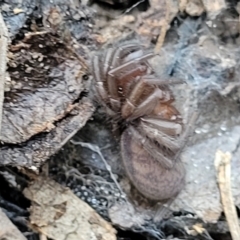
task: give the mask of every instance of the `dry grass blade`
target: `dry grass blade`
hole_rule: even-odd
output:
[[[4,95],[5,76],[6,72],[7,57],[8,43],[8,31],[2,16],[1,12],[0,11],[0,133],[1,131],[2,114]]]
[[[217,171],[217,179],[219,187],[223,208],[229,227],[231,235],[233,240],[239,240],[240,238],[240,230],[239,223],[236,210],[233,199],[231,188],[231,164],[230,166],[231,158],[231,154],[227,152],[228,153],[223,153],[223,152],[219,150],[216,152],[215,159],[215,167]]]

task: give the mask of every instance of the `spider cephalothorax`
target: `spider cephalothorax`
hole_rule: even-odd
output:
[[[126,127],[121,136],[121,153],[123,162],[126,172],[132,183],[145,197],[154,200],[163,200],[175,197],[184,186],[184,182],[185,172],[184,167],[179,158],[179,154],[185,142],[185,139],[188,133],[184,130],[181,116],[177,109],[172,105],[174,98],[172,93],[169,88],[172,81],[162,80],[155,74],[147,60],[154,57],[153,52],[144,50],[142,45],[130,44],[123,44],[115,48],[110,48],[98,55],[93,57],[93,73],[95,81],[95,88],[100,101],[105,106],[107,114],[111,117],[117,116],[126,123]]]

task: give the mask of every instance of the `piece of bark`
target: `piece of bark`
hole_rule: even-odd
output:
[[[44,23],[49,23],[52,21],[44,21],[49,19],[48,18],[50,12],[54,12],[56,10],[60,13],[62,21],[61,24],[62,26],[66,25],[65,28],[66,31],[70,31],[73,36],[78,40],[84,40],[87,36],[89,41],[93,40],[90,34],[92,26],[93,19],[93,13],[89,7],[87,6],[87,2],[84,3],[73,0],[74,1],[69,1],[61,0],[53,1],[43,0],[40,2],[36,0],[20,0],[18,1],[4,2],[0,2],[1,7],[3,16],[7,26],[9,30],[9,34],[12,40],[20,32],[22,27],[30,25],[30,27],[33,31],[37,31],[36,20],[39,22],[39,19],[43,19]],[[28,21],[31,20],[31,23]]]
[[[227,4],[225,0],[202,0],[202,2],[206,11],[208,15],[209,20],[210,19],[213,19],[222,11],[227,8]]]
[[[185,9],[186,13],[190,15],[191,16],[200,16],[205,10],[201,0],[189,0],[187,4]]]
[[[2,113],[4,97],[5,82],[6,76],[7,55],[8,49],[8,31],[2,16],[1,11],[0,14],[0,132],[1,134],[2,122]]]
[[[56,124],[56,127],[48,133],[43,134],[34,138],[30,140],[26,143],[21,145],[9,148],[8,146],[1,147],[0,156],[0,163],[4,165],[9,165],[29,168],[33,170],[37,170],[39,166],[45,162],[48,158],[54,154],[79,130],[86,124],[87,120],[91,117],[95,109],[90,100],[84,99],[77,104],[75,104],[72,113],[73,115],[70,114],[68,117]]]
[[[84,202],[75,196],[69,189],[62,186],[50,179],[39,177],[28,187],[24,191],[24,195],[32,201],[30,221],[31,226],[34,230],[43,234],[52,239],[61,240],[87,240],[85,239],[94,240],[116,240],[116,231],[109,223],[104,220],[89,206]]]
[[[77,55],[70,51],[67,45],[62,43],[60,39],[56,37],[52,34],[47,32],[26,35],[25,39],[20,44],[10,45],[12,52],[11,58],[8,64],[8,72],[11,79],[11,84],[10,91],[6,92],[3,110],[3,115],[1,137],[1,141],[5,143],[9,143],[13,144],[25,142],[31,137],[42,132],[47,132],[54,128],[54,123],[62,119],[72,110],[74,106],[73,102],[79,98],[80,93],[86,89],[85,82],[82,77],[87,74],[87,69],[84,68],[78,60]],[[81,46],[78,50],[82,51]]]
[[[40,5],[37,1],[19,1],[15,4],[1,3],[3,17],[9,29],[9,33],[12,40],[8,56],[7,83],[5,89],[5,97],[4,101],[0,151],[1,157],[0,164],[6,164],[30,168],[35,170],[48,158],[59,150],[67,140],[75,134],[86,122],[90,118],[94,108],[90,101],[81,99],[88,94],[91,80],[88,69],[89,53],[87,44],[92,41],[90,35],[92,18],[92,14],[87,6],[73,1],[67,2],[60,0],[56,2],[42,1]]]
[[[159,43],[157,49],[158,51],[161,46],[165,38],[165,34],[169,28],[171,22],[178,12],[178,6],[177,1],[173,0],[168,1],[164,0],[151,0],[150,3],[151,7],[143,12],[133,11],[129,14],[122,13],[118,11],[110,10],[112,11],[107,11],[101,8],[97,7],[97,13],[99,17],[99,21],[96,22],[95,30],[98,34],[97,38],[99,43],[103,44],[107,44],[111,43],[116,44],[117,40],[122,40],[125,38],[128,40],[133,40],[140,39],[144,44],[149,45],[151,41],[156,42],[160,35]],[[108,16],[113,19],[110,21],[108,20]]]
[[[22,234],[13,224],[7,217],[4,212],[0,209],[0,240],[26,240],[25,236],[22,235]]]

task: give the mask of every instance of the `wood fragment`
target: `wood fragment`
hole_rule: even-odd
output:
[[[29,227],[40,234],[42,240],[46,239],[61,240],[89,240],[87,239],[96,240],[116,240],[116,230],[93,209],[86,203],[80,199],[69,189],[48,178],[40,177],[40,176],[32,182],[29,187],[24,189],[23,193],[32,203],[30,208]]]
[[[225,0],[202,0],[202,2],[206,11],[208,15],[209,20],[210,19],[213,19],[222,11],[227,8],[227,4]]]
[[[40,240],[47,240],[47,236],[44,234],[41,233],[39,234]]]
[[[224,153],[220,150],[217,150],[215,157],[215,162],[214,162],[216,170],[217,170],[217,179],[219,187],[221,198],[223,208],[229,227],[230,232],[233,240],[239,240],[240,238],[240,229],[236,210],[231,189],[231,163],[230,165],[232,155],[228,152]]]
[[[155,50],[154,50],[157,55],[159,53],[162,46],[164,42],[165,38],[169,25],[169,19],[170,5],[168,1],[169,0],[165,0],[166,7],[166,11],[165,18],[161,27],[160,35],[159,35],[155,48]]]
[[[0,11],[0,134],[1,132],[2,113],[4,97],[4,89],[6,74],[7,55],[8,45],[8,31],[2,16],[2,15]]]
[[[3,240],[3,239],[8,240],[16,240],[14,239],[23,240],[27,240],[22,234],[13,224],[8,218],[2,210],[0,208],[0,239]]]

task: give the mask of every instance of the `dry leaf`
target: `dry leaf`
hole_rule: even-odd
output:
[[[51,239],[62,240],[116,240],[116,231],[109,223],[104,220],[88,205],[77,197],[67,188],[65,188],[52,180],[39,177],[33,184],[24,190],[24,195],[32,201],[32,205],[30,209],[31,214],[30,218],[30,222],[35,231],[42,233]]]

